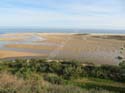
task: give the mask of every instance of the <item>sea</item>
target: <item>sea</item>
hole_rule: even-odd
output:
[[[118,30],[104,29],[64,29],[50,28],[0,28],[0,34],[13,33],[26,33],[24,32],[28,33],[32,32],[45,33],[75,33],[84,34],[95,33],[99,33],[104,34],[102,33],[107,34],[125,34],[125,30]]]

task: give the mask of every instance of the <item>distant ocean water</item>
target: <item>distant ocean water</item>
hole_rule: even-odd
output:
[[[82,34],[87,33],[102,33],[117,34],[125,34],[125,30],[111,30],[97,29],[55,29],[51,28],[53,29],[49,28],[51,29],[43,28],[45,29],[41,28],[0,28],[0,34],[9,33],[19,33],[30,32],[34,32],[49,33],[84,33]]]

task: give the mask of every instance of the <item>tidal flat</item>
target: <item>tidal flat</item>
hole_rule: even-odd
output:
[[[117,57],[122,55],[120,49],[124,47],[125,47],[125,35],[123,34],[86,34],[66,33],[9,33],[7,34],[1,34],[0,37],[0,57],[1,59],[5,58],[9,58],[13,57],[16,58],[26,56],[33,56],[38,57],[36,56],[42,57],[58,59],[70,60],[74,60],[82,62],[91,62],[95,64],[106,64],[115,65],[119,64],[119,59],[118,61]],[[123,52],[122,56],[125,56],[125,50],[123,50]]]

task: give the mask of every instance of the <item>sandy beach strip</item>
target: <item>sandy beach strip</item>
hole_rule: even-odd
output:
[[[46,46],[42,45],[44,46],[40,45],[36,45],[26,44],[9,44],[5,45],[5,47],[12,48],[20,48],[29,49],[42,50],[52,50],[56,48],[55,46]]]
[[[47,56],[43,54],[32,53],[24,52],[20,52],[7,50],[0,50],[0,58],[4,58],[13,57],[17,57],[30,56]]]

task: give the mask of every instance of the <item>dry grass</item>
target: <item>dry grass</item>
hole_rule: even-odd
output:
[[[10,91],[5,93],[12,93],[10,92],[15,91],[17,93],[36,93],[36,91],[40,91],[37,93],[41,93],[39,92],[42,91],[43,88],[49,86],[49,83],[45,81],[41,78],[40,80],[33,79],[25,80],[21,78],[17,78],[17,77],[11,74],[5,72],[1,73],[0,74],[0,90],[3,91]]]
[[[57,85],[53,85],[43,80],[42,78],[38,80],[34,79],[26,80],[20,79],[22,78],[17,78],[17,77],[11,74],[5,72],[1,73],[0,74],[0,93],[113,93],[105,90],[84,90],[78,87],[72,86],[68,86],[66,85],[67,86]]]
[[[15,76],[8,73],[1,73],[0,76],[0,87],[5,88],[11,88],[9,87],[16,88],[20,87],[24,84],[24,80],[23,79],[19,79]]]

